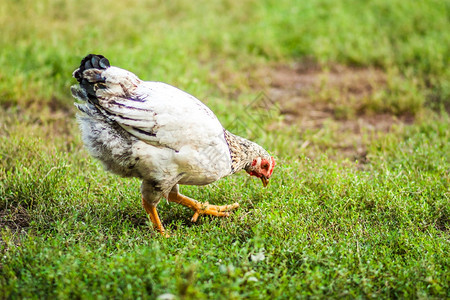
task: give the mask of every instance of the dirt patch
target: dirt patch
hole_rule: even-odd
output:
[[[318,67],[309,65],[306,67],[300,64],[291,67],[283,66],[277,67],[273,70],[270,87],[270,96],[277,99],[282,108],[281,113],[285,115],[286,122],[291,123],[299,122],[307,127],[321,127],[324,121],[331,118],[341,120],[345,120],[354,117],[366,117],[361,112],[362,107],[364,100],[372,96],[374,92],[385,87],[386,83],[386,77],[384,73],[375,69],[359,69],[340,66],[335,66],[329,70],[323,70]],[[349,113],[346,114],[346,105]]]
[[[398,125],[414,122],[414,117],[410,114],[397,115],[383,110],[377,111],[369,108],[372,100],[377,98],[381,92],[387,90],[388,80],[387,75],[381,70],[373,68],[360,68],[337,65],[327,68],[323,68],[312,62],[304,62],[289,66],[283,65],[260,71],[257,76],[259,80],[253,87],[258,88],[270,86],[267,95],[279,105],[285,124],[298,127],[300,136],[306,138],[301,144],[304,149],[313,144],[321,148],[334,148],[343,156],[363,162],[367,162],[365,141],[362,136],[367,134],[374,136],[391,131],[394,125]],[[328,131],[328,141],[322,144],[315,139],[310,139],[311,135],[319,134],[318,139],[320,139],[320,132]]]
[[[18,231],[29,226],[31,218],[24,207],[20,206],[15,207],[7,208],[0,210],[0,228],[5,228],[7,227],[14,231]]]
[[[3,131],[0,135],[7,136],[11,135],[15,136],[22,131],[28,136],[41,136],[48,140],[63,139],[66,144],[70,144],[74,139],[74,127],[76,127],[75,114],[75,106],[64,104],[62,101],[55,98],[52,98],[46,101],[37,101],[31,102],[26,105],[17,105],[9,107],[0,105],[0,131]]]

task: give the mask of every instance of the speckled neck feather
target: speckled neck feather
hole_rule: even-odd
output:
[[[239,136],[233,134],[226,130],[224,130],[224,135],[227,142],[230,150],[230,154],[232,162],[231,169],[231,174],[235,173],[241,170],[249,167],[254,159],[258,157],[269,157],[268,153],[260,146],[257,144]]]

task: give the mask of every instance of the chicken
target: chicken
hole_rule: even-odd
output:
[[[80,112],[77,117],[81,130],[83,142],[92,156],[102,162],[107,170],[124,177],[136,177],[142,179],[141,189],[143,206],[155,228],[161,233],[165,231],[157,212],[156,208],[162,197],[188,207],[194,211],[192,222],[196,221],[200,215],[228,216],[230,211],[239,207],[238,203],[220,206],[200,202],[180,194],[178,185],[206,185],[241,170],[261,179],[265,187],[275,167],[275,160],[260,145],[226,131],[213,112],[199,100],[187,93],[165,83],[142,81],[133,73],[110,65],[109,61],[103,56],[90,54],[83,59],[80,66],[73,74],[79,84],[71,87],[72,95],[82,103],[74,103]]]

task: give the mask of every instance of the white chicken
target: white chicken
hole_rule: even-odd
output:
[[[225,130],[213,112],[199,100],[185,92],[167,84],[159,82],[144,82],[131,72],[110,65],[109,61],[101,55],[90,54],[83,59],[79,68],[74,71],[73,75],[80,84],[71,87],[72,95],[83,103],[74,103],[81,112],[77,117],[80,125],[83,140],[91,155],[100,160],[109,171],[125,177],[137,177],[143,179],[141,187],[143,205],[156,229],[164,235],[164,228],[159,218],[156,207],[162,197],[171,202],[180,203],[195,211],[192,221],[196,221],[199,215],[228,216],[230,211],[238,207],[238,203],[220,206],[199,202],[179,193],[178,184],[187,185],[205,185],[243,169],[248,173],[261,179],[265,187],[275,167],[275,160],[259,145],[229,132]]]

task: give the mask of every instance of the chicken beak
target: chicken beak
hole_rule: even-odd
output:
[[[267,186],[269,182],[266,176],[262,175],[261,177],[261,181],[262,181],[264,187],[265,187]]]

